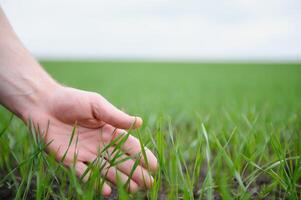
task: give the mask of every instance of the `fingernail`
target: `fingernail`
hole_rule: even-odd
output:
[[[136,116],[135,119],[135,127],[137,127],[137,128],[141,126],[143,123],[143,121],[141,117]]]

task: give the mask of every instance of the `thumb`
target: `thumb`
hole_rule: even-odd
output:
[[[99,95],[95,98],[92,108],[93,106],[93,113],[95,117],[99,120],[101,120],[108,124],[109,124],[117,128],[123,129],[138,128],[142,125],[143,122],[141,118],[136,116],[131,116],[117,108],[109,102],[103,97]]]

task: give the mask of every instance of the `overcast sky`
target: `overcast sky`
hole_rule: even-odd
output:
[[[112,0],[107,1],[101,0],[0,0],[2,6],[18,35],[30,51],[35,55],[41,58],[73,58],[134,59],[182,59],[187,60],[192,59],[201,60],[230,59],[239,60],[243,59],[292,60],[301,60],[301,0],[213,0],[209,1],[201,0]]]

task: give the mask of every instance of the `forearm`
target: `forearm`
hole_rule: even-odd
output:
[[[36,103],[43,93],[49,92],[49,90],[57,84],[41,67],[39,64],[24,47],[16,35],[0,7],[0,103],[20,117],[24,118],[24,113],[27,108],[24,106],[29,106]]]

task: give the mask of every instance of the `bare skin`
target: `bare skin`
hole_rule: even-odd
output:
[[[64,164],[69,167],[75,166],[75,170],[79,176],[83,175],[89,163],[93,162],[99,155],[99,150],[118,136],[126,134],[126,130],[130,128],[139,128],[142,124],[142,119],[139,117],[131,116],[121,111],[110,103],[103,97],[97,93],[84,91],[60,85],[47,74],[40,65],[23,46],[9,24],[1,8],[0,9],[0,103],[13,112],[26,123],[31,122],[35,127],[39,127],[39,134],[47,145],[47,152],[54,154],[57,160],[61,160],[65,152],[67,152]],[[137,155],[141,152],[140,144],[137,138],[130,136],[121,148],[124,153],[123,157],[131,158],[111,168],[109,164],[110,156],[103,156],[106,161],[107,167],[101,172],[102,176],[107,180],[102,189],[102,194],[106,196],[111,193],[111,188],[108,182],[116,184],[118,176],[125,183],[129,176]],[[150,150],[146,149],[148,164],[146,168],[146,161],[140,158],[140,163],[130,180],[129,191],[134,192],[141,188],[150,188],[154,180],[149,172],[157,170],[157,161],[155,156]],[[77,129],[76,135],[78,142],[73,140],[68,152],[67,150],[73,128],[76,123]],[[110,147],[107,151],[112,152],[114,147]],[[85,181],[90,177],[86,175],[83,180]],[[75,154],[77,155],[76,160],[73,159]]]

